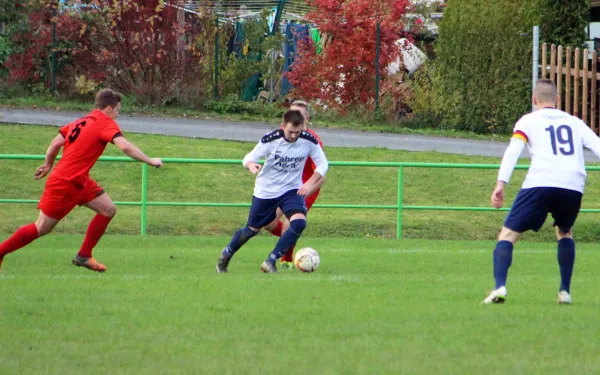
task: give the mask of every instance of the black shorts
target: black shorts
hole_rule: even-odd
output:
[[[581,207],[582,193],[572,190],[562,188],[550,187],[534,187],[536,188],[521,189],[518,194],[505,221],[504,226],[509,229],[521,233],[532,230],[537,232],[543,225],[547,217],[548,213],[551,213],[554,220],[554,226],[559,227],[561,233],[568,233],[573,226],[575,222]]]
[[[277,212],[277,208],[280,208],[287,217],[287,213],[307,213],[306,201],[303,197],[297,194],[298,190],[294,189],[287,192],[279,197],[271,199],[264,199],[253,197],[247,224],[249,227],[256,228],[261,228],[271,223],[276,218]]]

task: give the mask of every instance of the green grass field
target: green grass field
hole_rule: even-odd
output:
[[[264,237],[252,240],[232,261],[229,275],[216,275],[214,268],[219,249],[228,241],[228,237],[160,236],[141,237],[120,235],[106,236],[94,254],[110,268],[102,275],[69,265],[82,237],[77,235],[54,235],[38,240],[28,248],[6,257],[0,277],[0,374],[432,374],[595,374],[600,367],[597,315],[600,299],[596,289],[599,255],[593,245],[579,245],[572,292],[574,305],[560,307],[555,301],[559,281],[554,244],[523,243],[518,246],[509,280],[509,297],[505,305],[483,306],[479,304],[492,285],[491,264],[492,242],[310,238],[303,238],[301,245],[316,247],[322,256],[322,266],[312,275],[289,270],[276,275],[264,275],[257,270],[276,240]]]
[[[193,201],[250,203],[253,189],[253,177],[240,165],[221,166],[171,164],[160,170],[151,170],[149,176],[149,199],[153,201]],[[404,177],[404,199],[406,205],[490,206],[489,197],[494,186],[497,174],[496,170],[422,169],[407,168]],[[404,234],[406,238],[491,240],[495,238],[505,216],[502,212],[404,211]],[[353,204],[397,204],[397,170],[392,168],[332,167],[318,203]],[[229,235],[246,221],[248,208],[166,208],[150,207],[148,217],[149,233],[164,235]],[[310,215],[306,236],[317,236],[395,238],[396,224],[396,210],[314,209]],[[248,143],[133,134],[127,136],[151,155],[162,157],[218,158],[241,159],[254,145]],[[456,155],[427,152],[422,153],[381,149],[326,148],[328,159],[339,161],[386,161],[480,163],[500,163],[498,158]],[[91,173],[115,201],[140,201],[141,165],[132,163],[98,163]],[[56,128],[44,127],[1,125],[0,130],[0,153],[44,154],[49,142],[56,134]],[[43,181],[33,181],[31,177],[39,161],[0,161],[2,176],[0,198],[38,199],[43,190]],[[8,233],[36,218],[35,204],[0,204],[0,233]],[[108,231],[113,234],[139,234],[140,208],[122,206]],[[576,237],[581,241],[594,242],[600,237],[600,214],[582,214],[575,229]],[[89,210],[78,208],[55,229],[60,233],[83,233],[92,214]],[[600,208],[600,173],[590,173],[583,205],[587,208]],[[539,234],[526,234],[525,239],[537,241],[552,241],[554,236],[550,220]],[[525,173],[517,170],[507,193],[507,207],[516,193]],[[108,146],[106,155],[121,155],[114,146]]]
[[[593,243],[600,236],[599,215],[583,214],[574,230],[579,242],[572,292],[574,306],[560,306],[555,303],[559,279],[555,245],[550,225],[517,246],[508,285],[509,299],[504,306],[483,306],[479,304],[493,286],[491,259],[494,240],[505,213],[405,211],[405,240],[395,241],[395,211],[315,209],[299,246],[312,246],[320,252],[323,264],[313,275],[288,270],[272,276],[259,273],[259,266],[275,244],[275,238],[265,235],[253,239],[232,261],[229,275],[217,275],[214,268],[220,249],[227,244],[232,232],[246,221],[247,208],[149,208],[149,237],[134,236],[139,230],[139,208],[122,207],[94,253],[109,269],[102,275],[71,266],[70,259],[78,249],[92,212],[78,208],[52,234],[5,258],[0,278],[0,375],[9,374],[519,374],[594,374],[600,369],[597,316],[600,300],[596,290],[598,254]],[[254,180],[241,166],[173,165],[150,171],[150,200],[226,202],[250,202]],[[404,199],[410,205],[488,206],[497,171],[406,169]],[[319,203],[396,204],[396,175],[395,169],[332,167]],[[128,137],[153,156],[241,159],[253,144],[132,134]],[[498,163],[499,159],[428,153],[416,153],[378,149],[326,149],[330,160]],[[116,201],[140,200],[140,165],[131,163],[99,163],[91,173]],[[0,198],[38,199],[44,184],[30,179],[39,162],[0,161]],[[56,133],[55,127],[0,126],[0,153],[42,154]],[[35,205],[1,204],[0,209],[0,233],[8,233],[36,217]],[[591,172],[584,207],[599,207],[600,175]],[[518,171],[507,197],[512,200],[524,175]],[[119,155],[111,145],[108,155]]]

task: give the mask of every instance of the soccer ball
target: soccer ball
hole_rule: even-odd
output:
[[[305,272],[313,272],[319,267],[320,263],[320,257],[316,250],[309,247],[305,247],[296,252],[294,259],[294,264],[300,271]]]

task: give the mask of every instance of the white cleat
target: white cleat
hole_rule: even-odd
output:
[[[483,300],[481,304],[502,303],[504,303],[507,295],[507,290],[505,286],[503,286],[493,291]]]
[[[560,291],[558,294],[558,304],[570,304],[572,303],[571,298],[569,293],[565,291]]]

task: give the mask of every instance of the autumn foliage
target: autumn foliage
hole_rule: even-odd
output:
[[[138,101],[148,104],[163,104],[172,100],[189,101],[198,101],[211,89],[210,69],[206,69],[205,59],[212,50],[212,45],[207,48],[199,39],[212,39],[213,15],[202,16],[186,14],[174,7],[180,1],[148,0],[143,1],[121,0],[107,0],[69,1],[69,6],[57,8],[56,1],[29,0],[24,19],[12,35],[12,42],[18,49],[4,65],[9,69],[11,79],[29,85],[41,84],[49,87],[52,46],[52,21],[56,22],[57,42],[57,83],[60,92],[74,92],[76,83],[92,89],[101,85],[110,86],[135,97]]]
[[[100,8],[107,25],[106,31],[110,42],[101,49],[95,56],[99,65],[108,67],[107,78],[111,86],[125,92],[133,93],[137,98],[143,98],[150,103],[161,103],[174,97],[179,91],[189,89],[189,85],[202,78],[201,65],[202,54],[195,48],[195,38],[201,33],[203,24],[194,18],[193,22],[175,7],[166,5],[162,0],[131,1],[104,0]],[[168,4],[177,4],[172,1]]]
[[[324,104],[342,110],[355,104],[372,105],[375,93],[376,23],[380,23],[381,46],[380,59],[380,72],[385,83],[386,68],[390,62],[398,58],[400,51],[395,42],[402,37],[404,27],[401,18],[406,12],[409,5],[409,0],[309,0],[308,2],[315,10],[307,15],[307,19],[317,27],[322,34],[332,38],[321,54],[317,54],[316,49],[309,40],[300,41],[299,51],[288,75],[290,81],[299,95],[308,100],[319,100]]]

